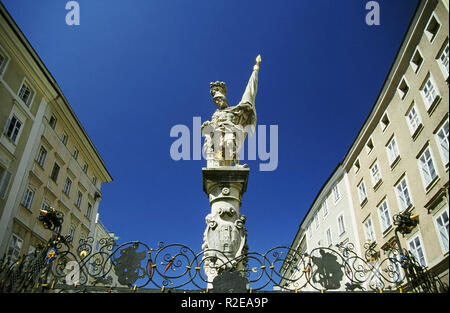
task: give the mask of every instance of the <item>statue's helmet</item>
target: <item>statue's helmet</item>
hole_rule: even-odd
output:
[[[215,95],[218,94],[219,94],[225,97],[227,93],[227,90],[225,82],[221,82],[217,81],[215,82],[211,82],[210,85],[210,92],[213,97],[217,96]]]
[[[213,100],[217,107],[221,108],[219,109],[224,109],[228,107],[228,102],[226,98],[227,88],[226,89],[226,84],[223,82],[215,81],[217,82],[211,82],[210,85],[210,92],[213,97]]]

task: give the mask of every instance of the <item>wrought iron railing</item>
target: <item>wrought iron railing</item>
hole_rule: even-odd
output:
[[[0,292],[88,291],[92,292],[155,291],[177,292],[182,291],[211,292],[260,292],[277,290],[281,292],[318,291],[381,291],[446,292],[449,288],[426,268],[419,264],[409,252],[394,244],[388,246],[382,256],[373,242],[365,245],[364,258],[356,254],[352,243],[340,244],[333,247],[318,247],[306,253],[283,246],[272,248],[264,253],[248,252],[238,258],[230,259],[220,251],[210,250],[196,252],[186,245],[160,243],[154,248],[140,241],[127,242],[119,245],[111,238],[100,239],[98,249],[94,249],[94,238],[80,239],[76,249],[70,248],[71,237],[59,235],[63,217],[54,210],[42,214],[40,219],[53,234],[47,244],[13,262],[6,258],[0,263]],[[244,268],[237,268],[236,264],[245,264]],[[211,260],[215,267],[206,266]]]

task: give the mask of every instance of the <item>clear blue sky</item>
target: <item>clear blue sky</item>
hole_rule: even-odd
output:
[[[375,101],[417,5],[415,0],[380,1],[381,25],[368,27],[365,22],[365,1],[307,1],[169,0],[147,1],[80,0],[81,26],[68,26],[65,22],[65,0],[2,0],[12,16],[55,78],[79,119],[102,156],[115,181],[102,187],[103,198],[99,210],[103,223],[120,237],[120,241],[139,240],[155,247],[158,241],[187,244],[196,251],[200,251],[205,223],[204,219],[210,210],[207,197],[202,190],[201,168],[207,165],[205,161],[172,161],[169,150],[174,139],[169,136],[171,126],[184,124],[192,128],[192,116],[201,116],[203,121],[209,119],[215,108],[209,93],[209,82],[219,80],[227,82],[229,103],[235,105],[239,101],[258,52],[262,57],[256,106],[259,124],[279,126],[279,165],[274,172],[262,172],[258,170],[259,161],[248,161],[251,173],[241,212],[247,215],[248,243],[251,251],[263,252],[276,245],[290,245],[304,216],[321,187],[349,148]]]

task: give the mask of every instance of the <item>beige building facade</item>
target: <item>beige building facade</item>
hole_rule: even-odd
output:
[[[417,261],[448,285],[449,219],[449,8],[448,0],[422,0],[418,5],[382,88],[370,113],[341,163],[344,179],[347,183],[349,199],[348,207],[354,217],[354,243],[360,245],[356,250],[363,258],[368,243],[372,244],[379,257],[369,261],[377,268],[382,260],[388,257],[389,246],[396,240],[394,216],[405,211],[418,216],[418,224],[408,235],[398,235],[401,247],[410,251]],[[309,224],[314,225],[314,207],[321,204],[322,189],[301,224],[291,247],[301,253],[307,252],[312,248],[311,243],[327,247],[328,242],[322,238],[323,229],[312,229],[312,234],[308,235]],[[290,278],[302,275],[288,268],[283,268],[285,277]],[[379,286],[396,288],[396,282],[380,283]],[[333,223],[327,222],[322,227],[332,227]],[[365,281],[369,281],[377,283],[378,277]],[[401,276],[405,274],[401,268],[397,266]],[[382,267],[393,264],[384,262]],[[298,267],[297,271],[305,270]]]
[[[395,238],[393,216],[406,211],[419,215],[419,224],[411,233],[403,237],[399,235],[402,247],[408,249],[422,265],[426,266],[448,282],[448,206],[449,162],[449,35],[448,27],[449,17],[448,5],[441,1],[422,1],[419,5],[376,102],[369,115],[343,161],[343,165],[348,174],[359,234],[363,242],[375,242],[378,249],[383,250]]]
[[[283,277],[288,278],[281,281],[280,285],[288,290],[302,289],[304,291],[313,291],[323,288],[324,283],[319,276],[309,277],[302,273],[305,268],[305,260],[310,258],[306,256],[320,257],[320,248],[330,248],[324,252],[333,254],[333,251],[339,251],[338,246],[346,246],[350,244],[355,247],[353,250],[356,254],[361,255],[360,245],[353,205],[348,179],[343,167],[340,163],[322,187],[316,198],[305,216],[293,241],[291,248],[305,257],[299,258],[297,263],[284,264],[283,269]],[[346,276],[338,277],[337,276],[332,279],[328,279],[328,285],[327,289],[338,290],[344,290],[348,281]],[[336,260],[341,263],[343,260]]]
[[[2,4],[0,3],[0,124],[2,131],[0,138],[0,256],[6,255],[15,259],[21,255],[32,251],[41,243],[45,243],[50,237],[50,231],[43,228],[37,218],[41,209],[55,208],[65,214],[61,234],[71,234],[73,246],[81,238],[85,238],[94,233],[96,216],[102,196],[101,184],[113,181],[99,153],[86,133],[54,79]]]

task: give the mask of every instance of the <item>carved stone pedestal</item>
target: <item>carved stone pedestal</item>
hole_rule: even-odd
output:
[[[244,270],[247,260],[242,256],[247,253],[248,249],[247,244],[247,232],[245,228],[245,223],[246,217],[240,213],[241,201],[247,187],[249,172],[248,168],[232,166],[223,166],[215,168],[202,168],[203,180],[203,190],[208,195],[211,208],[211,213],[206,216],[206,229],[204,233],[204,241],[202,247],[204,254],[204,267],[205,273],[208,279],[208,288],[212,288],[212,283],[215,277],[224,271]]]

